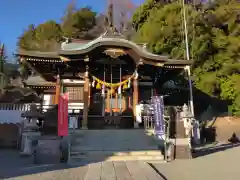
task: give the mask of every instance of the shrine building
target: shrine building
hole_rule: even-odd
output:
[[[62,43],[60,49],[55,52],[38,52],[19,49],[17,55],[20,59],[21,63],[26,63],[28,67],[38,75],[37,79],[31,78],[25,82],[26,86],[33,88],[44,95],[42,99],[44,100],[43,104],[58,104],[59,97],[63,90],[67,91],[69,95],[69,103],[77,106],[81,106],[83,110],[82,119],[82,128],[95,129],[99,129],[106,128],[112,122],[117,122],[119,128],[130,128],[139,126],[135,120],[136,115],[135,108],[140,101],[149,100],[154,94],[154,89],[153,84],[156,73],[160,69],[170,72],[181,73],[187,66],[191,65],[192,61],[185,60],[171,59],[166,56],[157,55],[148,51],[145,46],[137,44],[128,40],[123,36],[108,29],[104,34],[94,40],[86,42],[81,42],[74,40],[68,40]]]

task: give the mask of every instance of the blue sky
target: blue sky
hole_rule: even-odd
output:
[[[30,24],[34,24],[36,25],[42,23],[47,20],[59,20],[63,15],[66,8],[70,1],[71,0],[1,0],[0,7],[0,42],[5,44],[8,56],[10,56],[16,49],[16,45],[17,39],[28,26]],[[76,0],[77,6],[79,7],[83,6],[88,6],[92,7],[94,11],[103,12],[106,8],[106,0]],[[133,3],[140,4],[145,0],[132,0]]]

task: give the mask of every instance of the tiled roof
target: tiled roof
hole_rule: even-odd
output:
[[[13,87],[10,87],[6,88],[4,93],[0,97],[0,103],[15,103],[24,101],[25,102],[39,101],[40,99],[36,93],[30,89],[28,88]]]
[[[24,82],[26,85],[31,86],[55,86],[55,83],[47,81],[40,76],[32,76],[30,77],[26,80]]]

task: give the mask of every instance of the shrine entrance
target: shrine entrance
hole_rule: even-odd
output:
[[[116,116],[121,115],[126,105],[125,100],[123,95],[126,94],[123,88],[126,90],[126,87],[121,87],[120,86],[118,87],[113,87],[105,88],[104,91],[104,99],[105,97],[104,106],[105,106],[104,109],[105,113],[104,116]],[[103,81],[113,84],[117,83],[122,82],[123,78],[122,77],[122,70],[123,64],[113,64],[112,62],[109,64],[104,64],[104,68],[105,80]]]
[[[91,73],[97,75],[92,77],[92,82],[93,96],[98,96],[102,100],[99,107],[101,106],[101,116],[104,117],[105,127],[116,127],[120,126],[121,121],[124,121],[122,116],[128,116],[128,121],[133,121],[133,107],[132,109],[133,91],[132,82],[135,76],[135,71],[129,68],[129,63],[128,65],[122,56],[122,59],[118,58],[112,58],[108,57],[103,59],[98,60],[97,59],[95,63],[99,70]],[[125,112],[130,109],[129,114]]]

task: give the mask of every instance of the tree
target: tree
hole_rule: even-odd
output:
[[[84,37],[90,29],[92,29],[96,24],[96,12],[93,12],[90,7],[81,8],[78,10],[75,9],[73,5],[70,4],[67,9],[67,13],[65,15],[62,19],[63,19],[62,23],[62,27],[63,35],[67,37],[74,38]]]
[[[189,41],[191,56],[194,61],[193,69],[194,83],[197,88],[211,96],[232,102],[230,106],[231,111],[236,114],[240,113],[240,90],[239,86],[240,82],[240,56],[240,32],[239,13],[240,8],[239,3],[235,0],[230,0],[226,1],[220,0],[216,0],[211,3],[204,4],[197,11],[191,3],[186,5]],[[138,8],[133,17],[133,20],[137,33],[134,40],[141,42],[148,43],[148,48],[154,53],[167,55],[174,58],[181,59],[185,59],[185,46],[182,19],[182,5],[177,2],[171,2],[164,3],[153,0],[149,0]]]
[[[77,10],[76,6],[75,1],[71,1],[67,7],[64,17],[63,16],[61,26],[63,33],[63,35],[67,37],[72,37],[75,32],[77,32],[77,29],[74,27],[73,16]]]
[[[133,16],[132,20],[134,29],[137,31],[141,28],[144,23],[147,22],[148,18],[149,18],[150,14],[152,14],[159,9],[163,5],[168,3],[168,1],[160,0],[146,0],[146,2],[142,4],[142,5],[138,7],[133,15]]]
[[[30,24],[28,27],[20,37],[18,41],[18,46],[21,48],[28,50],[36,49],[35,42],[34,44],[35,40],[35,28],[33,24]]]
[[[54,21],[51,20],[39,25],[35,28],[34,25],[30,25],[28,28],[19,39],[18,44],[19,47],[23,49],[29,50],[48,51],[53,51],[57,49],[58,45],[62,38],[61,26]]]
[[[4,73],[4,65],[6,61],[6,57],[7,59],[5,52],[4,44],[1,44],[0,42],[0,73]]]

